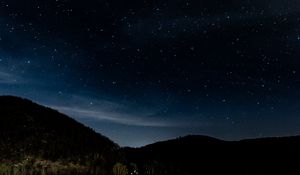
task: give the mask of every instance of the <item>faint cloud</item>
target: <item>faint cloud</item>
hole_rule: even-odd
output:
[[[0,72],[0,84],[16,84],[20,83],[20,78],[17,76],[13,74],[5,72]]]
[[[113,112],[109,112],[92,110],[79,108],[69,107],[54,107],[56,106],[52,107],[62,112],[73,116],[84,117],[89,117],[94,119],[99,120],[107,121],[119,124],[134,126],[139,126],[160,127],[171,127],[175,125],[167,122],[157,120],[153,120],[142,118],[144,117],[131,116],[127,114],[121,114]]]
[[[118,124],[133,126],[156,127],[174,127],[178,128],[193,127],[201,127],[211,125],[207,122],[203,121],[195,121],[194,117],[190,118],[187,116],[180,117],[176,116],[165,117],[159,116],[160,113],[153,109],[139,111],[135,106],[130,105],[107,100],[97,100],[89,98],[82,96],[74,96],[70,99],[68,104],[60,105],[48,105],[48,106],[68,115],[72,117],[81,118],[89,118],[95,120],[106,121]]]

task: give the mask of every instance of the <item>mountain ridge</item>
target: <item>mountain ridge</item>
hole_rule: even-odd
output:
[[[12,96],[0,96],[0,163],[5,165],[6,169],[13,168],[20,163],[23,165],[37,166],[36,174],[43,169],[37,167],[55,167],[66,174],[71,172],[82,173],[94,172],[96,169],[109,172],[118,158],[118,152],[119,146],[106,137],[96,132],[90,128],[59,112],[50,108],[39,105],[29,100]],[[50,175],[52,170],[47,170]],[[24,171],[24,166],[20,168]],[[1,167],[0,170],[1,175]]]
[[[35,174],[64,175],[74,174],[79,175],[124,175],[128,174],[137,175],[198,175],[199,173],[214,174],[226,173],[235,174],[291,174],[300,173],[300,169],[295,160],[300,156],[300,136],[278,137],[274,137],[251,139],[246,139],[238,141],[226,141],[207,136],[199,135],[191,135],[154,143],[139,148],[121,147],[116,144],[108,138],[100,134],[69,117],[53,109],[39,105],[29,100],[12,96],[0,96],[0,174],[6,175],[17,174],[27,174],[31,175]]]
[[[129,162],[134,162],[140,170],[140,174],[146,175],[149,170],[154,175],[160,174],[175,175],[180,175],[184,174],[188,175],[209,174],[232,174],[236,175],[245,174],[299,174],[300,170],[296,160],[300,157],[300,136],[276,137],[272,137],[252,139],[244,139],[237,141],[227,141],[213,138],[213,137],[194,135],[189,135],[187,136],[155,143],[138,148],[123,148],[125,156]]]

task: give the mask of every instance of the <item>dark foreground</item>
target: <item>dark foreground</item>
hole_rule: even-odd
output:
[[[248,175],[259,174],[300,174],[299,158],[300,156],[300,137],[274,138],[247,140],[236,142],[226,142],[207,137],[199,136],[190,136],[179,139],[158,143],[138,149],[126,148],[127,153],[126,158],[132,162],[136,162],[141,171],[139,172],[142,174],[150,174],[147,172],[152,172],[152,174],[174,174],[172,175],[191,174],[195,175],[202,174],[244,174]]]
[[[300,174],[300,136],[291,137],[258,139],[231,142],[225,141],[203,136],[190,136],[153,144],[140,148],[121,148],[110,140],[79,123],[69,117],[49,108],[44,107],[27,100],[15,97],[6,96],[0,98],[0,175],[83,175],[190,175],[213,174],[236,174],[240,175],[267,174]]]

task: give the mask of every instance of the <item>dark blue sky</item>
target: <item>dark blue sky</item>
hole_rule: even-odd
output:
[[[300,134],[300,13],[300,1],[296,0],[226,0],[177,0],[149,1],[131,0],[127,1],[113,0],[91,0],[87,2],[66,0],[46,0],[42,1],[32,0],[0,0],[0,93],[25,97],[63,112],[93,128],[123,146],[140,146],[160,140],[191,134],[207,135],[229,140],[258,137],[293,135]]]

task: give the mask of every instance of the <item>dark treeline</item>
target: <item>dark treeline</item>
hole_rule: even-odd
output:
[[[36,104],[28,100],[3,95],[0,99],[0,174],[78,174],[112,174],[113,168],[116,163],[122,160],[118,152],[119,147],[107,138],[95,132],[91,129],[56,111]]]
[[[188,175],[211,174],[232,174],[236,175],[277,174],[300,174],[299,158],[300,156],[300,137],[296,136],[292,137],[255,139],[251,140],[233,141],[224,141],[202,136],[189,136],[185,137],[153,144],[140,148],[124,148],[123,150],[128,162],[135,162],[140,175]]]
[[[237,141],[230,142],[202,136],[190,136],[153,144],[140,148],[121,148],[107,138],[95,132],[91,129],[56,111],[36,104],[28,100],[15,97],[3,96],[0,99],[0,175],[188,175],[211,174],[234,174],[238,175],[269,174],[300,174],[300,167],[297,162],[300,156],[300,137],[271,138]]]

